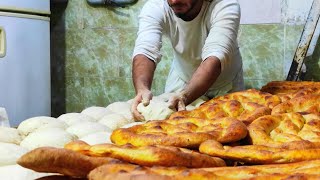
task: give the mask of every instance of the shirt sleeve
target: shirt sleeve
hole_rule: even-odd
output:
[[[162,46],[162,38],[163,24],[164,18],[163,5],[162,1],[158,0],[149,0],[143,7],[139,16],[139,28],[135,45],[133,53],[133,57],[139,54],[142,54],[146,56],[151,60],[155,62],[155,64],[159,63],[162,55],[160,50]]]
[[[215,5],[210,18],[210,22],[209,33],[202,50],[202,58],[204,62],[209,56],[214,56],[220,59],[221,65],[221,72],[229,67],[227,66],[231,66],[234,54],[238,47],[237,42],[237,38],[240,21],[240,6],[236,0],[230,0],[226,1],[220,1]]]

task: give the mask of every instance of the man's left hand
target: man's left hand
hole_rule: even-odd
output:
[[[179,111],[186,110],[187,100],[186,93],[184,92],[178,92],[180,93],[176,93],[170,97],[169,102],[169,108],[174,110]]]

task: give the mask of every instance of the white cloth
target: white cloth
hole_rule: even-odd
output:
[[[184,21],[176,16],[168,4],[166,0],[148,0],[142,10],[139,17],[139,28],[138,35],[133,53],[133,57],[139,54],[146,55],[149,59],[153,60],[156,64],[160,62],[161,58],[160,50],[162,45],[162,35],[168,36],[174,50],[174,57],[171,68],[171,71],[168,79],[173,79],[177,77],[184,82],[188,82],[202,61],[206,60],[209,56],[216,56],[221,62],[221,66],[222,70],[220,75],[210,89],[218,90],[225,89],[228,84],[231,88],[228,91],[232,89],[232,83],[238,73],[242,73],[242,61],[238,46],[237,39],[240,17],[240,8],[237,0],[222,0],[204,1],[202,8],[197,17],[191,21]],[[168,87],[175,81],[168,80],[166,89],[173,89]]]
[[[241,68],[234,79],[233,78],[232,82],[226,84],[225,86],[218,88],[211,87],[204,96],[210,99],[214,97],[215,97],[227,94],[228,93],[244,90],[244,86],[243,73],[242,68]],[[169,76],[166,82],[165,91],[166,92],[179,92],[183,90],[183,86],[184,88],[187,84],[187,82],[180,78],[178,74],[174,71],[173,72],[171,68],[171,71],[169,72]]]

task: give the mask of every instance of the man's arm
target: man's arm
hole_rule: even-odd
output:
[[[209,88],[216,80],[221,73],[226,76],[230,76],[233,72],[230,71],[237,68],[233,68],[233,66],[239,66],[240,62],[235,62],[238,60],[233,58],[235,53],[237,49],[237,36],[239,27],[240,19],[240,8],[237,0],[229,0],[227,1],[217,1],[212,12],[210,20],[210,30],[202,51],[202,57],[203,61],[193,75],[190,81],[183,92],[175,98],[170,101],[172,101],[171,105],[177,108],[177,110],[183,110],[185,105],[192,103],[196,99],[202,95],[206,93]]]
[[[206,59],[206,60],[202,62],[193,75],[191,79],[185,88],[183,92],[186,99],[185,101],[185,105],[187,105],[191,103],[198,98],[206,93],[208,90],[216,80],[220,74],[221,72],[221,65],[220,61],[217,57],[211,56]]]
[[[221,72],[221,65],[220,61],[217,57],[213,56],[209,56],[206,60],[202,62],[193,75],[191,79],[180,95],[176,97],[174,97],[170,100],[171,108],[175,108],[179,111],[185,109],[185,106],[191,103],[198,98],[207,92],[208,90],[216,80],[220,74]]]
[[[133,59],[132,72],[133,83],[135,88],[136,93],[136,97],[135,97],[131,107],[131,111],[133,115],[136,120],[144,120],[144,117],[138,112],[137,107],[140,102],[144,103],[144,105],[148,105],[152,97],[152,95],[151,91],[150,91],[154,74],[154,72],[156,67],[155,63],[144,55],[138,54],[140,55],[136,55]]]

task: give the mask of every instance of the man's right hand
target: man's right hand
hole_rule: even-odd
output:
[[[137,109],[137,106],[141,103],[143,103],[144,106],[148,106],[153,96],[152,92],[149,90],[145,90],[138,92],[132,103],[131,107],[131,111],[133,116],[136,121],[144,121],[145,119]]]

